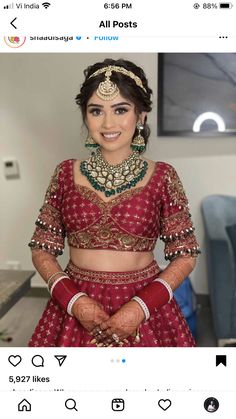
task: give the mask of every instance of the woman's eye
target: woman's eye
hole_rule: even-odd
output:
[[[94,116],[98,116],[102,114],[103,110],[99,108],[92,108],[88,110],[89,114],[93,115]],[[124,113],[128,112],[128,109],[123,107],[117,107],[119,108],[114,109],[114,113],[118,115],[124,114]]]
[[[116,108],[115,111],[116,114],[123,114],[129,111],[128,110],[128,109],[121,107],[120,108]]]
[[[94,116],[97,116],[101,114],[101,109],[97,108],[93,108],[95,109],[90,109],[89,112],[91,114]]]

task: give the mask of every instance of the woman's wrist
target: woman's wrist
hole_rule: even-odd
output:
[[[67,306],[67,312],[70,316],[74,316],[74,310],[73,312],[75,305],[75,304],[80,298],[86,296],[87,298],[87,294],[83,292],[78,292],[80,293],[76,293],[70,300]]]
[[[131,300],[131,301],[135,301],[139,306],[142,311],[143,315],[143,317],[142,321],[147,321],[149,319],[150,315],[149,309],[148,308],[144,301],[139,297],[138,296],[134,296]]]
[[[72,315],[72,307],[74,303],[79,297],[80,296],[82,296],[74,282],[66,276],[64,277],[62,276],[61,278],[57,278],[57,279],[53,284],[50,291],[51,293],[52,298],[57,301],[60,306],[71,315]],[[85,294],[84,292],[83,295]],[[76,298],[74,297],[77,296]]]
[[[165,286],[165,287],[167,290],[169,294],[169,299],[168,303],[173,297],[173,292],[171,287],[168,282],[164,279],[160,277],[157,278],[153,280],[155,281],[152,282],[158,282]]]
[[[65,277],[69,278],[69,277],[66,272],[62,271],[56,271],[58,272],[54,272],[47,280],[46,278],[47,287],[50,293],[51,288],[55,281],[56,281],[61,278]]]
[[[62,275],[47,283],[47,287],[49,292],[51,295],[52,297],[53,291],[53,290],[58,283],[62,280],[65,279],[69,279],[69,275],[68,277],[65,273],[65,275]]]
[[[172,291],[169,286],[166,286],[165,280],[156,278],[158,279],[149,284],[139,291],[138,291],[136,295],[133,299],[140,303],[141,308],[142,307],[146,317],[147,321],[151,313],[155,310],[160,308],[166,304],[170,301],[173,295]]]

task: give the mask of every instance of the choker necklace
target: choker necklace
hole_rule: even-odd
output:
[[[82,174],[86,176],[91,185],[97,190],[102,191],[108,197],[117,193],[121,193],[125,190],[135,186],[139,181],[143,179],[147,171],[148,163],[140,158],[139,152],[135,151],[125,160],[121,163],[116,165],[111,165],[103,159],[100,148],[94,151],[88,159],[81,162],[80,167]]]

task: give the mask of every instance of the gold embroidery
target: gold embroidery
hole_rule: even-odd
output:
[[[177,173],[173,167],[170,167],[165,175],[165,180],[167,187],[167,199],[165,202],[165,215],[161,220],[161,234],[160,238],[165,242],[165,259],[171,260],[180,255],[185,255],[194,256],[201,252],[194,234],[194,229],[188,207],[188,201],[182,184]]]
[[[192,221],[187,211],[175,214],[175,218],[173,215],[162,220],[162,233],[161,237],[164,242],[165,240],[165,258],[170,260],[179,255],[197,255],[200,251],[198,243],[194,233],[194,229]],[[163,238],[166,237],[166,239]]]
[[[45,199],[46,201],[50,198],[52,194],[55,194],[58,190],[58,179],[60,171],[61,170],[60,165],[58,165],[55,170],[51,178],[51,180],[46,192]]]
[[[160,239],[164,241],[165,242],[169,242],[174,241],[181,238],[181,237],[183,238],[193,233],[195,229],[194,227],[188,227],[190,228],[186,228],[177,233],[178,232],[172,233],[174,234],[164,235],[160,235]]]
[[[142,238],[137,237],[137,238],[131,236],[124,233],[122,234],[120,231],[116,232],[114,231],[104,238],[101,234],[105,232],[102,230],[101,232],[97,231],[96,233],[91,231],[90,232],[74,233],[68,233],[68,245],[73,247],[99,249],[99,248],[112,250],[123,251],[127,250],[136,251],[149,251],[153,250],[156,242],[156,238],[152,239]]]
[[[176,235],[174,234],[176,233],[180,234],[182,230],[191,229],[193,229],[193,224],[191,219],[187,210],[172,214],[168,217],[163,218],[161,221],[161,235],[164,236]]]
[[[124,234],[120,239],[125,247],[127,246],[130,247],[128,246],[133,246],[135,242],[135,238],[127,234]]]
[[[173,167],[171,167],[169,171],[165,174],[164,181],[166,181],[167,187],[167,191],[170,199],[170,203],[174,205],[185,206],[188,204],[188,201],[181,181],[177,173]]]
[[[28,245],[33,249],[35,248],[39,248],[48,252],[56,256],[62,254],[64,249],[64,245],[65,229],[61,221],[60,212],[50,205],[48,204],[44,204],[41,210],[40,216],[36,222],[36,228],[33,234],[31,241]],[[38,225],[39,218],[42,225]]]
[[[111,239],[112,237],[111,232],[108,227],[102,227],[99,232],[99,236],[102,241],[107,241]]]
[[[80,242],[84,244],[88,244],[90,241],[90,237],[89,233],[85,232],[78,233],[78,237],[77,235],[79,242]]]
[[[111,217],[106,216],[98,220],[83,231],[73,232],[67,234],[68,238],[68,244],[74,247],[83,248],[98,248],[111,249],[120,251],[124,250],[141,251],[150,251],[154,249],[156,243],[157,237],[152,238],[144,237],[137,236],[123,230],[118,224],[118,227]]]
[[[185,257],[197,257],[201,252],[200,248],[198,247],[196,248],[190,249],[184,248],[186,249],[176,250],[175,252],[167,253],[165,255],[165,260],[169,260],[171,261],[178,257],[178,256]]]
[[[95,191],[88,187],[84,185],[75,184],[76,188],[81,194],[85,198],[92,202],[93,202],[101,208],[105,210],[110,207],[116,205],[129,198],[141,192],[140,191],[146,186],[135,188],[125,191],[119,195],[113,198],[108,201],[104,201]]]
[[[166,243],[165,248],[165,258],[170,260],[177,256],[182,255],[188,255],[192,256],[196,255],[200,253],[200,249],[197,242],[194,234],[193,233],[185,237],[175,240],[176,241]]]
[[[86,270],[75,265],[70,261],[65,271],[69,274],[69,275],[73,280],[94,282],[106,284],[115,284],[113,285],[134,283],[155,277],[160,273],[160,267],[158,266],[156,261],[154,261],[149,265],[143,269],[132,271],[121,272],[99,271]]]

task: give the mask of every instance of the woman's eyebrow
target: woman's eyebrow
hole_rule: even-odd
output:
[[[90,103],[92,104],[88,104],[87,107],[98,107],[102,108],[104,106],[102,105],[96,104]]]
[[[131,106],[131,104],[127,102],[120,102],[122,103],[118,103],[111,106],[111,108],[113,108],[117,106],[121,106],[126,105]]]
[[[122,106],[124,105],[133,106],[130,103],[126,102],[121,102],[116,104],[115,104],[110,107],[113,108],[118,106]],[[103,105],[99,104],[95,104],[91,103],[90,105],[89,103],[87,107],[89,108],[90,107],[96,107],[103,108]]]

